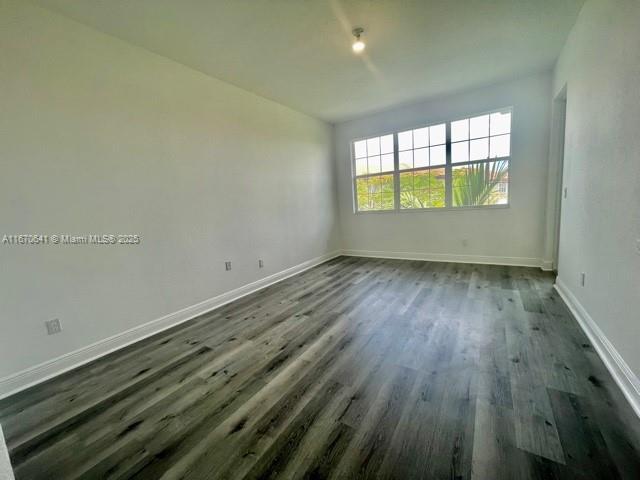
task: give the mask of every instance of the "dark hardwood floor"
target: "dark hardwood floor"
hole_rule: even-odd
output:
[[[510,479],[640,479],[639,422],[588,341],[552,287],[554,277],[537,269],[341,257],[0,402],[0,418],[18,479],[130,478],[153,479],[281,478]]]

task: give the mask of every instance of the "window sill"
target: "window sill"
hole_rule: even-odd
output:
[[[425,212],[460,211],[487,210],[501,210],[510,208],[510,204],[502,204],[500,205],[477,206],[455,207],[427,208],[419,209],[397,209],[389,210],[367,211],[356,211],[352,213],[355,215],[384,214],[425,213]]]

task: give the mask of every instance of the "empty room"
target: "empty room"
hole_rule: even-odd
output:
[[[640,479],[640,0],[0,0],[0,480],[145,479],[475,479]]]

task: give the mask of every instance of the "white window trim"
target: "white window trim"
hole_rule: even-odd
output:
[[[511,205],[511,196],[513,181],[513,177],[511,172],[513,163],[513,123],[514,107],[510,106],[462,116],[457,118],[444,121],[433,121],[427,124],[397,129],[391,132],[373,134],[353,139],[349,143],[352,184],[352,191],[353,213],[357,215],[437,212],[442,211],[455,211],[508,209]],[[453,164],[451,160],[451,123],[469,118],[507,111],[511,112],[510,125],[510,155],[506,157],[492,158]],[[507,203],[494,205],[473,205],[456,207],[452,205],[451,192],[453,166],[485,163],[503,160],[509,161],[509,173],[507,191]],[[446,164],[442,165],[399,170],[398,133],[410,130],[429,127],[445,123],[446,129]],[[445,207],[417,208],[400,208],[400,173],[405,172],[429,170],[445,168]],[[394,171],[362,175],[356,175],[355,164],[355,142],[393,134],[394,150]],[[361,178],[384,176],[385,175],[393,175],[394,189],[394,208],[385,210],[358,210],[356,179]]]

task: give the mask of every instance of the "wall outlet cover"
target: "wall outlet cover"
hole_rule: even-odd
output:
[[[45,322],[46,327],[47,331],[47,334],[50,335],[56,334],[61,332],[61,327],[60,320],[56,318]]]

